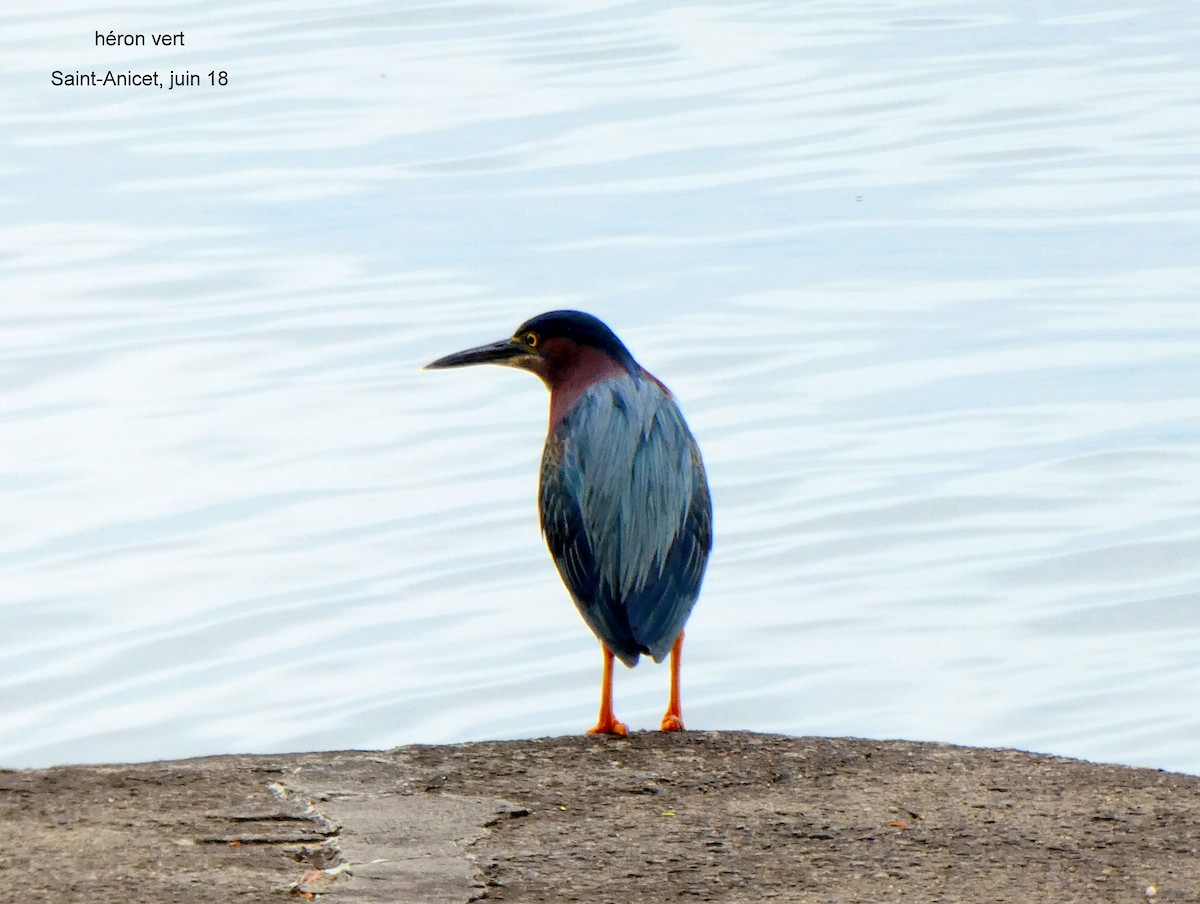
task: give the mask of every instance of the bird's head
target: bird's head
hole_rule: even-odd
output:
[[[538,375],[551,389],[586,375],[614,375],[621,372],[640,373],[640,368],[619,338],[601,320],[583,312],[564,310],[541,314],[520,325],[511,337],[444,356],[428,364],[425,369],[442,369],[489,363],[528,370]]]

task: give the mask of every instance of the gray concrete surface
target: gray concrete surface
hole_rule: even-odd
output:
[[[1197,777],[1028,754],[906,742],[783,737],[734,732],[638,733],[627,739],[579,737],[399,748],[391,751],[217,757],[185,761],[0,772],[0,819],[7,849],[0,861],[0,902],[154,902],[322,900],[333,902],[536,902],[787,901],[833,904],[864,902],[1200,902],[1200,781]]]

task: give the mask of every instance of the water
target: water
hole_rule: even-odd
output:
[[[83,0],[46,12],[0,12],[0,444],[0,764],[14,766],[543,735],[579,731],[593,718],[601,657],[561,587],[536,529],[535,487],[547,399],[535,379],[502,369],[423,374],[426,360],[506,333],[531,314],[565,305],[598,313],[677,394],[706,454],[716,509],[716,547],[685,651],[685,712],[690,726],[1011,746],[1200,773],[1200,311],[1199,11],[1166,1],[1117,6],[895,2],[790,4],[443,3],[128,4],[116,12]],[[51,87],[50,71],[93,69],[228,72],[228,85],[166,89]],[[654,727],[666,698],[663,668],[618,672],[617,713],[635,728]],[[96,32],[185,32],[184,47],[95,47]]]

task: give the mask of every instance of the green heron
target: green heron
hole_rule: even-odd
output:
[[[599,719],[589,733],[626,735],[628,729],[612,713],[612,681],[614,656],[632,668],[645,653],[658,662],[671,656],[669,704],[660,726],[663,731],[683,731],[678,681],[684,626],[697,598],[711,547],[711,500],[699,448],[667,387],[639,365],[618,337],[596,317],[576,311],[553,311],[527,320],[509,339],[447,355],[426,366],[428,370],[489,363],[529,370],[540,377],[550,391],[549,431],[542,458],[539,494],[541,528],[560,574],[582,617],[602,644],[603,666]]]

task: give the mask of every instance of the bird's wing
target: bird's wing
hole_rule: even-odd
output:
[[[540,498],[543,529],[560,572],[589,625],[612,651],[631,665],[642,651],[658,660],[665,656],[684,624],[696,599],[711,543],[711,505],[699,451],[674,401],[652,379],[626,376],[590,387],[549,437],[543,462]]]

